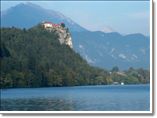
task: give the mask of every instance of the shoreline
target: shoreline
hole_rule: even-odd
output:
[[[38,89],[51,88],[70,88],[83,87],[92,87],[101,86],[99,87],[103,86],[101,87],[108,86],[129,86],[142,85],[149,85],[150,87],[150,83],[145,83],[147,84],[126,84],[122,85],[120,84],[116,85],[112,84],[106,85],[85,85],[79,86],[81,85],[77,86],[62,86],[54,87],[56,86],[48,87],[25,87],[21,88],[23,87],[19,88],[1,88],[0,90],[7,90],[20,89]]]

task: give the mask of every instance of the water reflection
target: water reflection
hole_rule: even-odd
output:
[[[97,86],[75,87],[71,87],[49,88],[35,88],[37,89],[32,88],[28,89],[14,89],[2,90],[1,93],[1,111],[149,111],[150,109],[150,89],[149,85],[133,85],[135,86],[128,85],[130,86],[124,85],[126,86]]]
[[[35,98],[31,99],[2,99],[1,102],[2,103],[1,106],[1,111],[67,111],[75,109],[72,107],[74,107],[72,102],[71,101],[67,101],[62,99],[56,99],[40,98],[36,99],[38,98]]]

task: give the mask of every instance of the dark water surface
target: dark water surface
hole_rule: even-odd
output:
[[[149,111],[150,109],[150,86],[148,85],[109,85],[103,86],[88,86],[66,87],[62,87],[40,88],[30,88],[10,89],[1,89],[1,111]]]

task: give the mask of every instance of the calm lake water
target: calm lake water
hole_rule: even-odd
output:
[[[105,85],[101,86],[88,86],[66,87],[62,87],[40,88],[30,88],[10,89],[1,89],[1,111],[149,111],[150,109],[150,86],[148,85]]]

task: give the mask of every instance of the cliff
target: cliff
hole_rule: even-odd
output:
[[[50,22],[43,22],[42,25],[45,29],[50,31],[51,32],[56,32],[59,37],[58,39],[60,43],[61,44],[65,44],[69,46],[71,49],[73,47],[72,42],[72,38],[68,28],[66,28],[64,23],[58,24],[54,24]]]

